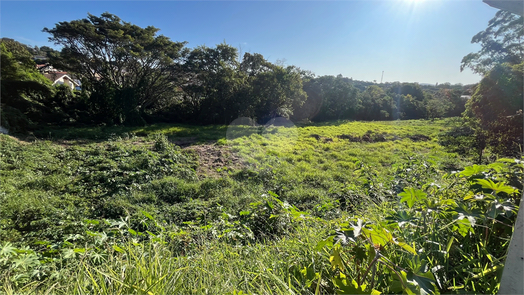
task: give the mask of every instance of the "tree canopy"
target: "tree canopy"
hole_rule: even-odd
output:
[[[473,37],[471,42],[480,44],[481,48],[479,52],[467,54],[462,60],[460,68],[462,72],[466,68],[470,68],[473,72],[485,75],[495,66],[503,63],[518,64],[522,62],[524,57],[524,18],[508,11],[499,10],[494,17],[489,21],[488,26],[485,30],[478,33]]]
[[[470,128],[474,131],[479,152],[479,163],[482,157],[482,150],[488,146],[498,154],[514,155],[522,152],[523,140],[522,136],[523,128],[523,117],[522,113],[523,101],[524,33],[524,18],[508,11],[499,10],[489,22],[487,29],[473,36],[472,43],[480,43],[482,49],[476,53],[471,53],[464,57],[462,61],[461,70],[467,67],[484,76],[480,83],[476,87],[471,99],[466,105],[465,117],[468,119]]]
[[[113,109],[111,113],[117,114],[116,120],[124,121],[129,114],[140,113],[165,96],[173,96],[183,77],[180,68],[185,52],[185,42],[175,42],[162,35],[157,35],[158,29],[151,26],[144,28],[123,21],[115,15],[108,13],[103,13],[100,17],[89,14],[87,18],[68,22],[60,22],[53,28],[44,28],[44,32],[51,34],[49,40],[62,47],[60,55],[51,58],[51,63],[60,68],[76,75],[82,82],[82,88],[87,91],[109,93],[113,94],[112,103],[100,107],[106,108],[121,106],[123,102],[127,109],[124,113],[118,109]]]
[[[337,120],[382,120],[436,118],[458,114],[464,107],[464,100],[457,99],[467,87],[446,83],[436,86],[421,85],[414,83],[377,83],[354,80],[343,76],[317,76],[296,66],[270,62],[258,53],[239,54],[239,50],[225,42],[212,47],[204,46],[186,48],[186,42],[173,41],[158,33],[159,29],[150,26],[143,28],[124,21],[109,12],[98,16],[88,14],[87,18],[57,23],[53,28],[43,28],[50,36],[49,40],[62,48],[59,52],[48,46],[39,47],[26,45],[6,39],[2,49],[2,98],[6,101],[31,102],[33,107],[12,105],[36,122],[52,124],[120,124],[131,125],[161,122],[173,122],[205,124],[228,124],[239,117],[246,117],[263,124],[276,117],[290,118],[295,121],[308,120],[320,121]],[[66,71],[71,78],[81,80],[81,91],[74,91],[61,87],[51,87],[50,81],[37,71],[34,60],[41,56],[59,71]],[[29,92],[30,88],[20,86],[28,81],[48,92]],[[37,105],[46,111],[27,111]],[[452,95],[438,94],[449,90]],[[38,114],[45,114],[45,119]]]

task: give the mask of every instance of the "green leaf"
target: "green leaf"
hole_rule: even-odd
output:
[[[455,239],[452,235],[448,241],[446,248],[446,257],[449,257],[449,252],[453,243]]]
[[[458,219],[453,228],[454,231],[456,231],[464,237],[471,231],[472,231],[472,225],[469,219],[468,218],[464,218],[462,219]]]
[[[86,249],[84,248],[76,248],[72,250],[76,253],[82,253],[82,254],[86,252]]]
[[[334,282],[337,288],[337,293],[340,294],[370,294],[370,292],[365,292],[365,285],[363,285],[359,287],[357,282],[353,279],[350,281],[345,275],[341,273],[339,276],[334,278]]]
[[[475,181],[483,187],[481,188],[490,189],[497,192],[502,192],[507,193],[509,196],[518,192],[518,190],[510,186],[505,185],[505,183],[503,182],[494,183],[492,180],[488,179],[478,179],[480,180]]]
[[[459,173],[460,176],[469,177],[480,174],[481,173],[485,171],[486,171],[487,167],[484,165],[475,165],[466,167],[465,168],[462,172]]]
[[[13,245],[9,242],[6,243],[0,247],[0,256],[8,256],[16,253],[15,250],[16,248],[11,246]]]
[[[333,246],[334,240],[334,236],[331,236],[326,239],[322,241],[320,241],[317,245],[315,249],[316,251],[320,251],[325,247],[332,248]]]
[[[427,194],[420,190],[411,188],[405,188],[403,192],[397,195],[401,198],[400,202],[406,202],[409,208],[413,208],[411,207],[416,203],[421,201],[425,199],[427,199]]]
[[[100,222],[97,220],[93,220],[88,219],[84,220],[84,223],[89,224],[98,225]]]
[[[123,249],[117,245],[112,245],[113,249],[118,252],[122,253],[126,253],[124,249]]]
[[[412,221],[416,220],[415,216],[411,213],[407,211],[403,210],[398,212],[394,211],[393,210],[393,214],[389,215],[384,219],[388,220],[391,223],[397,223],[399,227],[403,227],[403,226],[408,224],[411,225],[415,225]]]
[[[344,267],[342,259],[340,255],[341,248],[340,245],[334,245],[332,253],[329,259],[330,262],[333,270],[337,269],[338,268],[342,271]]]
[[[433,275],[430,271],[423,273],[417,273],[409,272],[407,275],[407,282],[418,286],[419,288],[419,294],[423,295],[430,294],[439,294],[437,287],[436,289],[435,279]]]
[[[401,271],[397,273],[399,274],[393,276],[393,282],[390,284],[389,289],[390,293],[404,293],[410,295],[414,295],[418,292],[415,284],[408,282],[407,276],[407,272]]]
[[[370,229],[366,228],[363,229],[363,233],[369,238],[370,238],[373,244],[383,246],[387,245],[387,243],[392,241],[393,239],[392,235],[386,230],[382,228],[375,226],[374,227]]]
[[[351,250],[350,252],[354,257],[356,260],[361,261],[365,261],[367,257],[367,249],[359,245],[355,245]]]
[[[404,242],[398,241],[397,240],[396,244],[403,248],[405,250],[412,254],[417,255],[417,253],[413,247],[412,247],[408,244]]]
[[[421,260],[419,256],[416,256],[409,262],[413,270],[408,273],[406,277],[408,283],[418,286],[420,294],[439,294],[435,278],[432,272],[427,269],[427,264],[425,260]]]
[[[151,220],[154,220],[153,216],[147,212],[145,211],[141,211],[142,214],[146,217]]]

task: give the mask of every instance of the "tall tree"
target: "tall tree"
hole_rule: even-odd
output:
[[[197,47],[190,52],[184,65],[184,70],[188,75],[188,80],[182,86],[184,93],[184,99],[185,109],[192,113],[193,120],[197,119],[201,123],[211,123],[228,124],[239,116],[243,108],[242,104],[239,100],[238,94],[243,85],[244,81],[241,74],[238,70],[237,49],[229,45],[222,43],[213,48],[202,46]]]
[[[496,65],[504,63],[517,64],[522,63],[524,56],[524,18],[508,11],[499,10],[494,17],[489,21],[488,26],[485,30],[478,33],[472,38],[471,42],[480,44],[481,48],[479,52],[467,54],[462,60],[460,68],[462,72],[466,68],[470,68],[473,72],[485,75]]]
[[[62,47],[61,53],[50,60],[56,67],[72,73],[81,79],[83,90],[90,91],[99,96],[104,96],[104,99],[93,99],[97,103],[111,101],[104,105],[95,105],[93,109],[102,109],[113,108],[107,115],[114,114],[113,119],[120,123],[141,114],[159,100],[168,96],[174,96],[183,77],[180,69],[185,53],[185,42],[175,42],[162,35],[157,35],[158,29],[151,26],[144,28],[123,21],[115,15],[108,13],[103,13],[100,17],[89,14],[87,18],[68,22],[60,22],[53,28],[44,28],[43,31],[51,34],[49,40]],[[114,97],[107,97],[110,93]]]
[[[522,152],[523,140],[522,136],[523,118],[522,113],[523,103],[522,99],[523,95],[524,39],[524,18],[507,11],[498,11],[493,19],[489,21],[488,28],[473,37],[472,43],[480,43],[482,49],[476,53],[471,53],[464,57],[462,61],[461,70],[467,67],[484,76],[467,105],[465,115],[469,120],[469,126],[474,130],[479,153],[479,163],[482,159],[482,154],[484,147],[489,146],[497,153],[514,155]]]
[[[322,102],[320,110],[318,114],[315,118],[315,120],[329,120],[354,119],[360,107],[360,103],[357,88],[353,87],[352,82],[349,78],[346,78],[341,75],[335,76],[322,76],[315,79],[319,85],[321,92]]]
[[[376,85],[371,85],[366,88],[360,95],[361,107],[357,118],[364,120],[387,120],[392,118],[393,104],[393,100],[383,89]]]
[[[250,96],[254,98],[255,105],[254,114],[258,121],[262,123],[276,117],[281,117],[290,118],[293,114],[293,107],[299,107],[307,100],[307,95],[303,89],[303,83],[299,69],[293,66],[286,67],[278,65],[270,64],[270,69],[259,73],[255,76],[248,80],[250,92]]]
[[[51,96],[50,81],[37,71],[31,54],[25,45],[11,39],[3,39],[0,41],[1,87],[1,125],[8,128],[12,131],[26,131],[33,121],[41,121],[48,112],[42,102]]]
[[[477,87],[475,92],[466,105],[466,110],[465,114],[470,120],[470,124],[474,129],[479,141],[483,141],[485,146],[490,146],[497,154],[516,155],[522,151],[523,143],[523,117],[522,113],[523,105],[523,87],[524,63],[512,66],[507,63],[495,66],[481,81]]]

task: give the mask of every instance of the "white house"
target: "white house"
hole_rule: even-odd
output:
[[[68,77],[67,72],[48,72],[50,73],[45,73],[44,76],[53,82],[52,85],[64,85],[68,86],[72,89],[70,90],[74,90],[78,87],[80,87],[80,83],[69,76]]]

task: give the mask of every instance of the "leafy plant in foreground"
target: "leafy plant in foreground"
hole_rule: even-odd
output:
[[[361,219],[340,223],[336,233],[319,244],[319,249],[327,248],[332,270],[323,276],[325,281],[330,282],[326,288],[341,293],[379,293],[434,294],[460,291],[486,293],[497,293],[505,257],[517,211],[521,184],[515,183],[515,178],[522,175],[524,168],[521,160],[501,159],[493,164],[469,166],[464,171],[444,177],[452,182],[445,187],[432,183],[417,189],[408,187],[398,194],[400,203],[377,220]],[[464,193],[464,185],[468,192]]]

